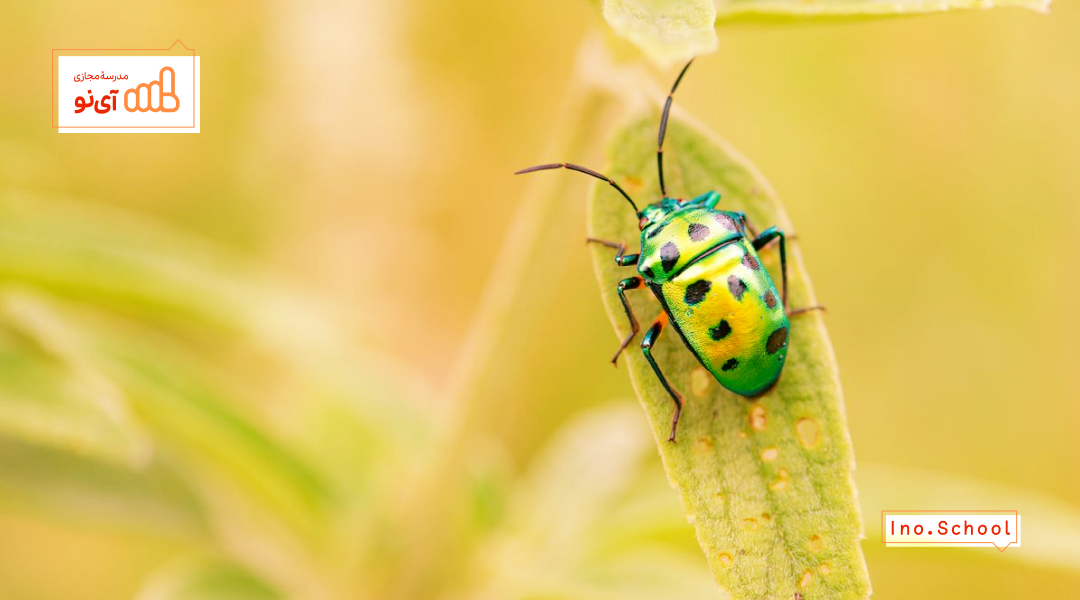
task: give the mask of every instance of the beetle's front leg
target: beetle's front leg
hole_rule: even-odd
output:
[[[637,264],[639,259],[640,254],[635,254],[625,255],[626,248],[626,244],[613,242],[590,237],[585,240],[589,243],[598,243],[607,247],[618,250],[614,259],[617,265],[622,266],[632,266]]]
[[[656,320],[644,336],[641,345],[643,353],[663,386],[671,397],[675,405],[668,442],[674,442],[683,404],[683,400],[680,394],[673,389],[657,364],[651,353],[652,348],[669,319],[668,315],[665,311]]]
[[[617,293],[630,322],[631,328],[631,332],[623,341],[612,358],[612,364],[617,366],[617,360],[623,350],[629,345],[640,329],[639,324],[624,294],[625,290],[639,288],[644,282],[643,277],[635,276],[620,281],[617,286]]]

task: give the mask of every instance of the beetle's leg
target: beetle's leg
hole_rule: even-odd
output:
[[[791,310],[787,312],[788,317],[798,316],[799,315],[818,310],[825,312],[827,308],[823,305],[814,305],[812,306],[796,309]]]
[[[760,250],[774,239],[779,238],[779,243],[783,289],[782,290],[782,302],[787,315],[790,317],[795,316],[816,310],[825,310],[824,306],[818,305],[791,310],[788,310],[787,299],[787,282],[786,249],[785,236],[784,232],[774,227],[770,227],[753,240],[753,245],[756,250]]]
[[[612,358],[612,364],[617,366],[617,360],[623,350],[629,345],[640,329],[639,324],[624,294],[625,290],[639,288],[644,282],[643,278],[636,276],[621,280],[617,286],[617,293],[627,315],[631,325],[631,332],[623,341]]]
[[[643,353],[663,386],[671,397],[675,406],[668,442],[675,442],[676,431],[683,404],[683,398],[671,386],[652,356],[651,349],[661,333],[669,318],[665,311],[656,320],[644,336],[641,345]]]
[[[697,204],[709,209],[715,209],[716,205],[718,204],[721,197],[719,193],[715,191],[710,191],[694,199],[689,203],[693,204]]]
[[[615,256],[615,263],[620,266],[628,266],[637,265],[640,254],[635,254],[625,255],[626,248],[626,244],[608,241],[590,237],[585,240],[589,243],[598,243],[607,247],[618,250]]]
[[[739,217],[743,224],[745,231],[749,232],[751,236],[755,238],[759,237],[759,236],[756,230],[751,224],[745,212],[737,211],[736,213]]]
[[[754,238],[752,243],[755,250],[760,250],[774,239],[779,238],[779,246],[781,267],[782,285],[782,304],[785,310],[787,310],[787,287],[786,247],[784,232],[775,227],[770,227]]]

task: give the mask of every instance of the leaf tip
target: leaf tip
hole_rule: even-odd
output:
[[[715,31],[716,7],[711,0],[697,0],[678,2],[667,0],[603,0],[603,15],[616,34],[634,44],[653,62],[664,68],[689,60],[696,56],[714,52],[718,47],[718,39]]]

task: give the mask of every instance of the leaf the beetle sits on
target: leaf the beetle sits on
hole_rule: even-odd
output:
[[[702,367],[672,329],[653,348],[660,367],[686,400],[675,444],[668,441],[673,404],[635,342],[624,353],[619,368],[628,368],[658,445],[669,479],[676,489],[717,581],[734,599],[859,599],[869,597],[870,584],[859,543],[862,533],[852,477],[853,459],[835,361],[821,313],[815,312],[792,317],[788,360],[777,386],[753,401],[727,391]],[[722,143],[678,120],[672,120],[667,134],[665,172],[669,196],[689,199],[712,189],[721,193],[720,208],[745,212],[758,230],[774,225],[793,233],[780,203],[768,185],[747,162]],[[659,198],[655,156],[657,116],[639,119],[618,131],[609,145],[609,163],[603,170],[643,205]],[[599,182],[590,197],[589,236],[627,242],[628,252],[637,251],[640,233],[618,192]],[[633,270],[615,265],[610,248],[596,247],[592,252],[606,308],[617,330],[613,345],[630,331],[616,291],[616,284]],[[795,242],[788,245],[789,305],[794,308],[816,304]],[[646,287],[627,293],[644,330],[662,308]],[[777,248],[763,247],[761,258],[779,283]]]

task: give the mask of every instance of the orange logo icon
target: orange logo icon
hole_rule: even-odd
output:
[[[129,89],[124,93],[124,107],[129,112],[164,112],[169,113],[176,112],[180,106],[179,99],[175,92],[175,71],[170,67],[163,67],[159,72],[159,80],[141,84],[135,88]],[[133,93],[135,97],[135,106],[130,106],[129,98]],[[166,106],[166,99],[172,99],[171,106]]]

